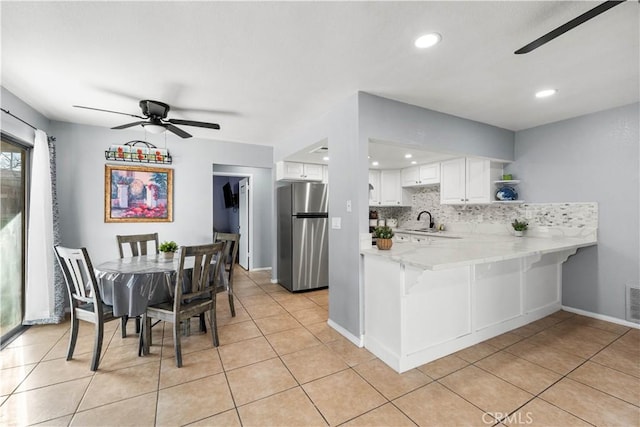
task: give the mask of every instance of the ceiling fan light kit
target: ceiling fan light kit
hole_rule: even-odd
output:
[[[74,105],[73,107],[117,114],[138,118],[143,120],[112,127],[111,129],[124,129],[140,125],[151,133],[158,134],[167,130],[183,138],[189,138],[193,136],[175,125],[199,127],[204,128],[219,130],[220,128],[219,124],[214,123],[166,118],[171,107],[167,104],[159,101],[147,100],[142,100],[138,103],[142,111],[142,116],[110,110]]]

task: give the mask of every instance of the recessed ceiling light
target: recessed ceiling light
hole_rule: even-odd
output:
[[[379,164],[379,162],[377,161],[375,161],[373,162],[372,163],[373,166],[378,166]]]
[[[539,91],[535,94],[536,98],[543,98],[551,96],[556,94],[557,93],[557,89],[547,89]]]
[[[324,162],[325,161],[329,161],[329,157],[328,156],[324,156],[326,157],[323,157]]]
[[[422,49],[431,47],[435,45],[441,41],[441,36],[437,33],[432,33],[421,36],[416,39],[414,43],[416,47]]]
[[[405,157],[407,159],[412,158],[412,154],[405,154],[404,158]]]
[[[417,161],[411,161],[411,164],[415,165],[416,163],[417,165]]]

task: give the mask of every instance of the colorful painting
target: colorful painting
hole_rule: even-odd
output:
[[[138,166],[127,166],[105,165],[105,222],[173,222],[172,207],[173,191],[173,169]]]

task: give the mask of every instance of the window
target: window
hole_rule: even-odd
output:
[[[26,177],[28,161],[28,149],[2,135],[0,150],[0,317],[0,341],[4,342],[8,337],[20,329],[23,317],[25,272],[26,212]]]

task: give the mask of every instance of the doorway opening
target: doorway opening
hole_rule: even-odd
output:
[[[237,263],[245,270],[250,271],[253,267],[252,251],[253,243],[253,208],[252,195],[250,183],[252,179],[251,175],[227,172],[213,172],[213,233],[217,232],[236,233],[240,234]]]

